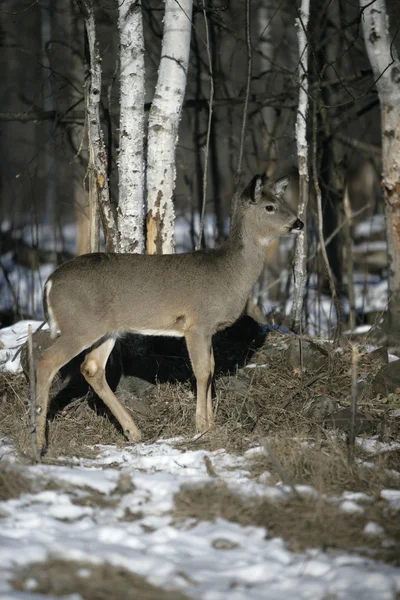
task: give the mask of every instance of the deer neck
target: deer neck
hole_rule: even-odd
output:
[[[241,280],[241,287],[246,297],[261,274],[264,265],[266,252],[265,245],[259,241],[247,225],[245,219],[236,219],[232,226],[231,232],[225,244],[225,250],[229,258],[229,262],[232,266],[232,271],[236,273],[236,278]]]

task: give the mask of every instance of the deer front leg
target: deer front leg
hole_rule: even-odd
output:
[[[211,354],[212,356],[211,336],[198,328],[191,328],[185,335],[186,342],[196,381],[197,402],[196,407],[196,431],[203,432],[213,425],[212,402],[211,396],[212,392],[212,367]]]

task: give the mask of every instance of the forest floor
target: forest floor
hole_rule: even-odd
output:
[[[11,360],[26,331],[27,322],[0,331],[0,529],[0,599],[52,598],[63,596],[93,600],[112,598],[200,598],[208,600],[277,599],[393,599],[400,598],[400,442],[400,362],[367,338],[357,345],[357,365],[350,340],[344,340],[336,347],[325,341],[246,326],[238,335],[228,334],[216,339],[215,430],[193,436],[195,401],[187,356],[179,344],[167,349],[155,345],[138,370],[157,364],[157,375],[140,384],[135,376],[135,394],[120,391],[120,397],[133,412],[143,434],[143,443],[129,445],[103,408],[89,395],[55,406],[49,422],[48,451],[39,465],[31,462],[29,440],[29,390],[18,360]],[[355,367],[358,380],[355,461],[349,466],[347,438],[350,418],[351,382]]]

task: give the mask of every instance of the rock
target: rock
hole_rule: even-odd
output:
[[[334,413],[325,419],[325,426],[331,428],[339,429],[344,431],[348,431],[350,427],[351,415],[351,408],[345,408]],[[362,433],[370,434],[375,433],[379,422],[371,417],[360,412],[356,412],[356,425],[355,430],[356,434],[364,434]]]
[[[235,542],[225,538],[215,538],[212,543],[212,547],[219,550],[231,550],[239,547],[239,544]]]
[[[118,399],[122,401],[126,406],[134,411],[146,416],[149,414],[148,402],[154,398],[157,392],[157,386],[154,384],[134,376],[126,376],[122,375],[115,393]]]
[[[310,418],[314,419],[318,421],[324,421],[328,417],[338,411],[338,402],[332,397],[323,393],[322,395],[312,399],[307,405],[305,409],[306,415]]]
[[[218,377],[217,383],[219,388],[221,383],[225,388],[239,398],[243,398],[247,396],[249,388],[249,384],[250,380],[239,376],[235,376],[224,376]]]
[[[396,393],[400,391],[400,361],[395,361],[383,366],[378,372],[372,382],[372,390],[373,396],[380,394],[386,397],[387,396],[392,393]]]
[[[385,365],[389,363],[388,352],[387,348],[383,346],[382,346],[368,353],[367,357],[373,360],[373,361],[381,366]]]
[[[268,347],[264,347],[262,350],[262,356],[264,356],[267,358],[271,357],[275,357],[281,354],[282,350],[280,347],[272,346]]]
[[[283,353],[287,358],[290,365],[294,370],[299,370],[302,366],[305,371],[314,372],[318,370],[326,364],[327,364],[329,354],[327,349],[320,345],[305,339],[301,339],[298,337],[293,337],[290,342],[288,349]]]
[[[369,400],[373,399],[374,396],[372,390],[371,384],[364,380],[362,380],[357,382],[357,401],[364,401],[368,399]]]

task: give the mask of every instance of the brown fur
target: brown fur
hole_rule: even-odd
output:
[[[214,360],[211,340],[213,333],[231,324],[241,315],[252,287],[260,274],[265,260],[265,246],[269,238],[287,234],[304,227],[282,198],[288,180],[270,184],[257,175],[243,192],[237,206],[236,213],[229,238],[220,248],[174,255],[151,255],[99,253],[83,255],[65,263],[50,276],[46,284],[45,309],[53,334],[59,331],[60,335],[39,361],[37,367],[38,441],[41,446],[45,444],[45,430],[49,387],[56,372],[82,350],[92,348],[81,367],[83,375],[119,421],[127,438],[133,441],[140,440],[140,433],[131,417],[109,388],[105,376],[105,365],[118,335],[125,331],[133,331],[150,335],[165,335],[185,337],[197,384],[196,426],[199,431],[207,430],[214,423],[211,396],[211,382],[214,372]]]

